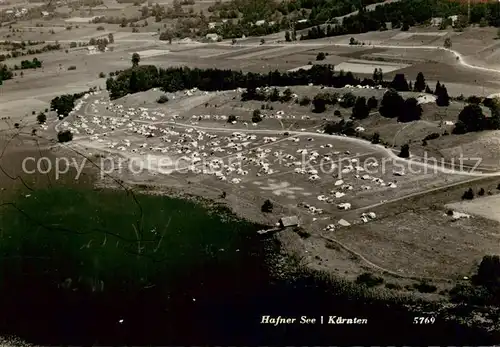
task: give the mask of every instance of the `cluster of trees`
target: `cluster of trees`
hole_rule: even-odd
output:
[[[458,120],[455,124],[453,131],[454,134],[463,134],[469,132],[474,132],[486,130],[496,130],[500,129],[500,114],[498,108],[498,106],[490,107],[491,113],[492,113],[490,117],[486,117],[480,105],[476,104],[469,104],[464,107],[464,109],[459,113]]]
[[[21,57],[19,56],[24,56],[37,54],[41,54],[45,52],[57,50],[61,50],[61,46],[58,42],[54,44],[48,44],[43,47],[40,49],[26,49],[28,50],[22,52],[20,51],[13,51],[9,54],[0,54],[0,61],[3,61],[7,59]]]
[[[266,93],[264,90],[260,89],[258,90],[254,88],[248,88],[242,94],[241,99],[242,101],[253,100],[263,101],[278,102],[276,101],[284,102],[288,102],[292,100],[293,94],[292,89],[288,88],[284,90],[282,95],[277,88],[273,88],[270,93]]]
[[[467,4],[463,2],[444,2],[436,0],[415,0],[413,1],[407,1],[395,2],[382,6],[378,6],[372,11],[367,11],[362,7],[358,7],[359,11],[358,14],[343,19],[342,24],[334,24],[321,27],[318,26],[310,29],[307,34],[301,37],[301,39],[311,39],[341,35],[362,33],[370,31],[386,30],[386,23],[391,23],[393,28],[400,28],[403,30],[408,30],[410,26],[426,23],[433,17],[448,17],[452,15],[467,16]],[[471,23],[475,23],[486,22],[495,26],[499,24],[500,14],[494,2],[482,3],[474,3],[471,3]],[[324,2],[329,6],[335,6],[329,2]],[[313,25],[320,24],[313,22]],[[312,12],[310,16],[315,16]],[[319,23],[327,21],[323,20]]]
[[[114,42],[114,38],[111,33],[110,35],[109,33],[108,38],[91,38],[89,41],[89,45],[93,46],[97,46],[98,50],[102,52],[104,52],[105,51],[108,44]]]
[[[189,67],[158,69],[154,66],[135,66],[122,72],[115,78],[108,78],[106,85],[112,99],[118,98],[130,93],[148,90],[155,87],[160,88],[165,92],[173,92],[196,87],[202,90],[210,91],[221,90],[230,90],[238,88],[247,88],[247,93],[252,94],[256,88],[267,86],[279,86],[308,85],[309,83],[340,88],[346,85],[375,85],[374,81],[366,78],[361,80],[349,72],[345,73],[342,71],[335,73],[332,65],[315,65],[311,69],[288,72],[273,71],[266,74],[228,70],[188,68]]]
[[[382,99],[381,104],[379,111],[382,116],[388,118],[396,118],[400,122],[409,122],[414,121],[420,119],[423,111],[421,106],[415,98],[409,98],[405,100],[396,90],[390,88],[384,95]]]
[[[34,60],[25,60],[21,61],[21,66],[15,65],[14,66],[13,70],[17,70],[22,69],[20,70],[29,69],[34,69],[42,67],[42,61],[39,61],[36,57],[32,59]]]
[[[91,88],[87,91],[73,94],[66,94],[56,97],[50,101],[50,110],[57,112],[59,116],[67,117],[75,105],[76,100],[82,97],[86,94],[95,90]]]
[[[12,78],[13,76],[13,74],[11,70],[5,65],[4,64],[0,64],[0,83],[4,80],[8,80]]]
[[[346,121],[342,118],[341,120],[337,122],[331,121],[327,122],[323,128],[324,132],[327,134],[343,134],[349,136],[354,136],[356,133],[355,127],[355,123],[352,120]]]
[[[460,303],[464,303],[474,305],[488,305],[496,306],[500,305],[500,257],[497,255],[487,255],[483,257],[476,274],[472,276],[472,281],[469,283],[461,283],[456,285],[450,292],[450,296],[453,302]]]

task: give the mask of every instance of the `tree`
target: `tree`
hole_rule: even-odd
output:
[[[269,100],[273,102],[279,101],[280,97],[280,96],[279,92],[277,88],[273,88],[273,89],[269,97]]]
[[[114,42],[114,37],[113,33],[109,33],[108,36],[108,40],[110,44],[113,44]]]
[[[413,121],[418,120],[420,119],[423,111],[421,105],[419,105],[417,100],[416,99],[412,97],[413,98],[409,98],[404,101],[404,112],[399,113],[398,116],[398,121],[401,122],[409,122]]]
[[[234,115],[229,115],[227,121],[229,123],[231,123],[237,121],[237,117]]]
[[[37,122],[40,124],[44,124],[46,122],[47,118],[45,114],[43,113],[39,113],[37,117]]]
[[[313,112],[317,113],[321,113],[325,111],[326,109],[326,102],[325,95],[321,94],[319,94],[314,97],[312,102],[313,106]]]
[[[346,108],[352,107],[354,106],[356,101],[356,97],[353,93],[349,92],[345,93],[347,94],[344,94],[339,104],[340,104],[341,107]]]
[[[409,146],[408,144],[403,144],[405,145],[401,146],[401,150],[398,156],[402,158],[408,158],[410,157]]]
[[[398,92],[393,89],[389,89],[384,95],[382,99],[381,104],[379,111],[382,116],[388,118],[393,118],[397,117],[404,112],[405,104],[404,100]]]
[[[323,60],[327,57],[326,56],[324,52],[319,52],[316,57],[316,60],[319,61]]]
[[[292,98],[293,93],[290,88],[286,88],[283,93],[283,97],[282,95],[281,100],[283,102],[287,102],[291,100]]]
[[[59,131],[57,135],[58,141],[59,142],[63,143],[64,142],[68,142],[72,140],[73,139],[73,135],[70,130],[66,130],[62,131]]]
[[[137,53],[133,53],[131,61],[132,61],[132,65],[133,67],[137,67],[139,65],[140,59],[140,55],[136,52]]]
[[[473,188],[469,188],[467,191],[466,190],[462,196],[462,199],[469,200],[475,199],[474,198],[474,193],[472,189]]]
[[[379,83],[383,81],[383,72],[381,68],[375,68],[373,74],[373,80],[377,83]]]
[[[260,43],[261,45],[265,44],[265,39],[263,38],[261,38]]]
[[[433,94],[433,93],[429,86],[427,84],[425,88],[425,93],[432,94]]]
[[[380,134],[377,132],[375,132],[372,136],[371,143],[374,144],[379,144],[380,142]]]
[[[262,121],[262,117],[260,112],[261,111],[256,109],[256,110],[253,111],[252,120],[253,123],[257,123]]]
[[[449,106],[450,102],[449,101],[449,96],[447,92],[447,90],[444,84],[440,86],[439,91],[435,94],[437,94],[436,103],[439,106],[444,107]]]
[[[369,109],[366,103],[366,101],[365,97],[358,97],[355,102],[355,104],[352,110],[352,118],[357,119],[363,119],[368,117],[369,113]]]
[[[483,258],[479,266],[476,278],[474,279],[477,284],[484,285],[489,287],[494,286],[498,286],[500,278],[500,257],[497,255],[487,255],[483,257]]]
[[[367,105],[370,110],[375,109],[378,107],[378,101],[375,96],[373,96],[369,98],[367,102]]]
[[[424,76],[422,72],[419,72],[416,79],[414,86],[414,91],[419,92],[421,92],[425,90],[426,84]]]
[[[470,104],[465,106],[458,116],[458,121],[455,126],[460,128],[453,132],[456,133],[460,133],[460,131],[471,132],[479,131],[484,130],[487,126],[487,120],[480,106],[476,104]],[[459,123],[459,122],[461,122],[460,126]]]
[[[434,92],[434,95],[438,96],[440,91],[441,85],[439,81],[437,81]]]
[[[285,32],[285,41],[290,42],[292,41],[291,38],[290,32],[288,30],[286,31]]]
[[[272,212],[273,208],[274,207],[272,202],[268,199],[266,199],[261,208],[261,211],[267,213],[268,213]]]
[[[478,193],[479,196],[484,196],[485,192],[485,189],[484,188],[480,188],[479,192]]]
[[[399,73],[397,74],[396,74],[393,80],[390,85],[390,88],[392,88],[396,90],[397,91],[409,91],[409,86],[404,74]]]
[[[164,103],[168,102],[169,100],[168,96],[166,95],[162,95],[157,99],[157,103],[163,104]]]
[[[451,49],[452,45],[452,43],[451,38],[446,38],[444,42],[444,47],[448,49]]]

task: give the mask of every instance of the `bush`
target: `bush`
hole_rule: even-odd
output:
[[[37,121],[39,124],[43,124],[45,123],[47,118],[45,114],[44,113],[40,113],[37,117]]]
[[[162,95],[157,99],[157,103],[161,104],[165,103],[169,101],[169,99],[166,95]]]
[[[237,121],[237,117],[234,115],[229,115],[227,121],[229,123],[233,123],[231,122]]]
[[[410,157],[409,146],[408,144],[403,144],[405,145],[401,146],[401,150],[398,156],[402,158],[408,158]]]
[[[362,284],[368,287],[373,287],[379,285],[380,285],[384,282],[383,278],[374,275],[370,273],[365,272],[357,277],[356,279],[356,283],[358,284]]]
[[[311,99],[309,97],[305,96],[304,97],[300,99],[299,104],[301,106],[307,106],[311,103]]]
[[[97,29],[99,31],[103,31],[106,29],[102,26],[98,26]]]
[[[66,130],[58,132],[57,137],[59,142],[62,143],[71,141],[73,139],[73,135],[70,130]]]
[[[462,196],[462,199],[465,200],[470,200],[474,199],[474,193],[472,189],[473,188],[469,188],[467,191],[466,190]]]
[[[427,135],[423,140],[427,141],[430,140],[436,139],[440,137],[440,134],[438,133],[430,133],[432,134]]]
[[[99,78],[105,78],[106,76],[107,75],[103,72],[100,72],[99,74]]]
[[[391,284],[390,282],[385,284],[385,287],[389,289],[400,290],[403,288],[402,286],[398,284],[392,283]]]
[[[262,121],[262,117],[260,112],[261,111],[256,109],[256,110],[253,111],[252,120],[253,123],[257,123],[261,121]]]
[[[325,53],[321,52],[320,51],[317,55],[316,60],[319,61],[324,60],[326,57]]]
[[[346,108],[353,107],[356,101],[356,97],[353,93],[347,92],[347,93],[343,95],[342,99],[339,104],[340,104],[341,107]]]
[[[377,132],[375,132],[372,136],[371,143],[375,144],[379,144],[380,142],[380,134]]]
[[[305,239],[310,237],[312,235],[304,229],[300,227],[295,227],[294,230],[301,238]]]
[[[272,212],[273,208],[273,206],[272,202],[268,199],[267,198],[261,208],[262,213],[263,212],[268,213]]]
[[[479,196],[483,196],[485,193],[485,189],[483,188],[481,188],[478,193]]]
[[[413,287],[417,290],[422,293],[433,293],[437,291],[437,287],[434,285],[430,284],[426,282],[422,282],[418,284],[414,284]]]
[[[373,96],[369,98],[367,102],[367,105],[370,110],[375,109],[378,107],[378,100]]]
[[[69,66],[67,70],[69,71],[72,70],[76,70],[76,66]]]

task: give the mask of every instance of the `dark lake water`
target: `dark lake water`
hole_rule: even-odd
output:
[[[441,321],[438,317],[435,325],[417,326],[412,323],[414,315],[399,307],[353,300],[345,295],[336,295],[307,279],[297,280],[291,283],[272,280],[265,264],[265,252],[272,252],[273,242],[253,237],[248,240],[245,261],[237,264],[214,264],[179,275],[167,298],[159,288],[150,288],[134,294],[117,292],[93,295],[64,292],[50,288],[25,288],[24,292],[2,293],[0,326],[4,332],[11,332],[29,341],[41,344],[104,345],[203,345],[208,344],[233,345],[237,344],[338,345],[391,344],[448,344],[473,345],[493,343],[481,332],[463,328]],[[301,325],[273,326],[260,324],[262,315],[298,317],[304,315],[318,318],[322,315],[368,318],[368,325]]]
[[[276,279],[271,268],[276,261],[277,241],[257,235],[257,227],[235,221],[242,233],[235,233],[236,228],[216,216],[206,217],[204,210],[182,201],[145,196],[141,201],[145,211],[153,211],[143,219],[153,225],[170,223],[169,216],[163,216],[155,208],[171,212],[170,237],[161,245],[172,255],[168,266],[156,266],[158,260],[136,261],[133,255],[117,252],[114,242],[108,241],[105,249],[101,234],[93,241],[97,248],[81,247],[95,236],[88,230],[98,225],[123,230],[130,227],[134,216],[129,213],[136,205],[111,193],[60,189],[33,192],[29,198],[21,196],[17,207],[31,211],[30,218],[54,225],[59,224],[84,232],[78,235],[51,228],[42,231],[39,223],[4,210],[0,211],[1,250],[0,287],[0,334],[13,334],[29,342],[44,345],[276,345],[402,345],[484,345],[496,342],[480,331],[446,322],[438,317],[433,325],[413,325],[414,314],[395,304],[362,300],[341,292],[336,292],[331,285],[308,276],[290,280]],[[308,316],[319,320],[320,316],[341,316],[347,318],[367,318],[367,325],[262,325],[262,315],[295,317]],[[100,276],[106,280],[105,291],[77,290],[61,287],[61,280],[74,273],[80,273],[91,279]],[[154,279],[154,285],[137,285],[144,273]],[[225,246],[224,257],[210,250],[216,242],[216,249]],[[152,247],[159,244],[155,238]]]

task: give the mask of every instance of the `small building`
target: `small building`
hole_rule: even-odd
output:
[[[280,218],[279,223],[280,228],[290,227],[299,225],[299,221],[297,216],[287,216]]]
[[[452,23],[452,26],[456,26],[455,25],[458,20],[459,15],[458,17],[458,15],[451,15],[453,16],[449,16],[448,19],[450,19]]]
[[[442,23],[443,22],[443,18],[441,17],[434,17],[430,19],[430,25],[435,27],[439,27]]]
[[[219,41],[221,37],[218,34],[214,33],[210,33],[206,35],[206,39],[211,41],[215,42]]]

